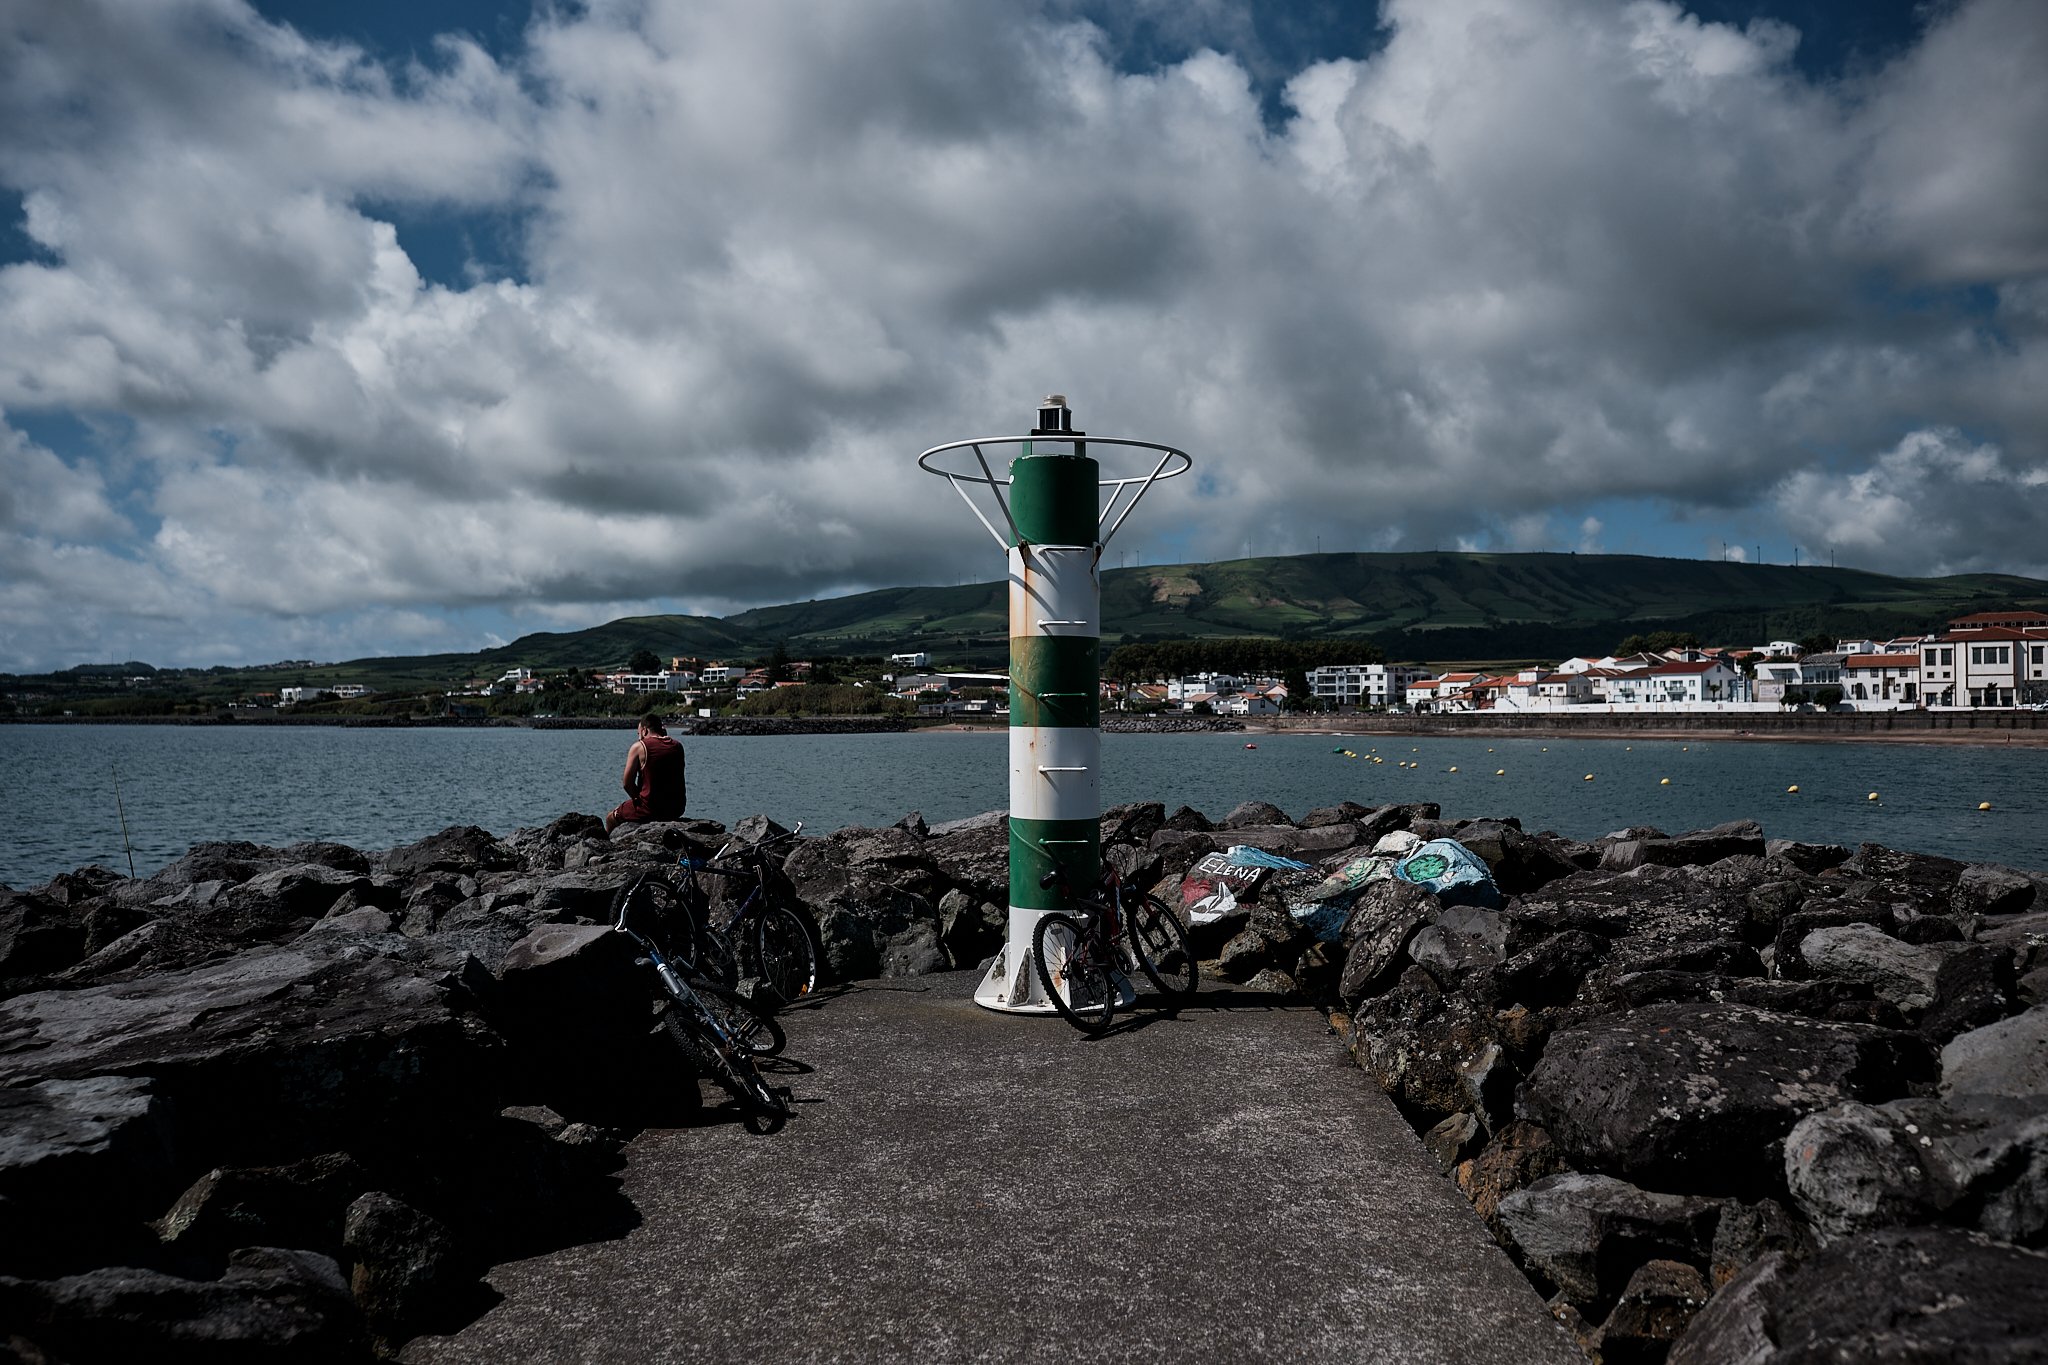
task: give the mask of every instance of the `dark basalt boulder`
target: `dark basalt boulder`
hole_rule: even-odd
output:
[[[1525,834],[1516,823],[1498,820],[1480,820],[1467,823],[1452,837],[1487,863],[1497,886],[1504,894],[1515,895],[1533,891],[1580,871],[1565,849],[1549,838]]]
[[[1508,1244],[1508,1234],[1497,1216],[1501,1200],[1545,1177],[1565,1172],[1569,1169],[1562,1154],[1543,1127],[1517,1119],[1498,1131],[1477,1155],[1460,1163],[1452,1173],[1458,1186],[1500,1242]]]
[[[1940,1050],[1940,1093],[1945,1099],[1980,1096],[2026,1099],[2048,1096],[2048,1006],[2035,1006],[2022,1014],[1957,1036]]]
[[[355,1301],[378,1336],[401,1338],[434,1324],[468,1296],[476,1268],[465,1263],[453,1234],[440,1221],[382,1190],[363,1193],[346,1208],[342,1241],[352,1265],[349,1284]]]
[[[1220,823],[1220,828],[1227,831],[1259,826],[1279,826],[1292,827],[1292,823],[1282,809],[1268,802],[1256,800],[1249,800],[1238,805],[1225,815]]]
[[[136,1076],[95,1076],[0,1087],[0,1224],[9,1230],[0,1240],[0,1273],[43,1275],[75,1270],[97,1241],[121,1241],[130,1235],[117,1225],[144,1206],[171,1171],[176,1154],[168,1106],[156,1095],[150,1079]]]
[[[334,1260],[311,1252],[271,1248],[237,1250],[219,1280],[192,1280],[149,1269],[116,1266],[46,1281],[26,1281],[0,1276],[0,1321],[6,1322],[14,1358],[29,1361],[151,1361],[188,1365],[224,1361],[289,1361],[317,1365],[359,1365],[371,1355],[361,1315]]]
[[[1319,828],[1331,826],[1349,826],[1372,814],[1372,809],[1348,800],[1334,806],[1320,807],[1311,810],[1298,822],[1302,828]]]
[[[1410,969],[1393,989],[1363,1003],[1353,1015],[1353,1050],[1358,1061],[1422,1128],[1471,1106],[1461,1068],[1497,1040],[1491,1017],[1462,994],[1444,992],[1421,969]]]
[[[473,875],[485,871],[520,867],[518,852],[488,832],[476,826],[453,826],[418,841],[391,849],[380,860],[380,869],[390,875],[409,878],[435,872]]]
[[[1750,1203],[1737,1200],[1723,1200],[1721,1215],[1716,1227],[1709,1276],[1712,1286],[1718,1290],[1751,1264],[1771,1253],[1783,1253],[1796,1261],[1810,1254],[1818,1242],[1812,1227],[1773,1198]]]
[[[1611,1172],[1655,1186],[1715,1188],[1739,1195],[1771,1193],[1782,1187],[1782,1138],[1806,1113],[1849,1099],[1886,1100],[1933,1076],[1932,1052],[1914,1035],[1860,1025],[1831,1023],[1729,1003],[1671,1003],[1596,1019],[1555,1034],[1517,1096],[1517,1114],[1546,1126],[1576,1166]]]
[[[1829,1365],[1850,1361],[1887,1365],[2016,1365],[2048,1359],[2048,1257],[1957,1229],[1925,1227],[1869,1232],[1837,1240],[1798,1265],[1777,1254],[1766,1256],[1720,1290],[1669,1354],[1670,1365]]]
[[[1958,915],[2001,916],[2023,913],[2042,903],[2043,878],[2014,869],[1988,863],[1967,866],[1959,876],[1952,897],[1952,908]]]
[[[1868,985],[1877,996],[1888,1001],[1913,1018],[1934,1002],[1937,979],[1950,954],[1936,947],[1907,944],[1865,923],[1818,928],[1801,939],[1797,952],[1807,974],[1844,979]]]
[[[1720,1208],[1715,1200],[1652,1192],[1604,1175],[1560,1174],[1544,1178],[1502,1199],[1498,1216],[1525,1260],[1583,1310],[1611,1304],[1637,1270],[1654,1259],[1677,1259],[1699,1267],[1708,1264]]]
[[[0,887],[0,994],[19,993],[6,987],[16,981],[31,989],[40,984],[40,978],[66,970],[87,955],[85,915],[70,906],[53,903],[32,895]]]
[[[1396,879],[1369,883],[1355,901],[1343,927],[1344,961],[1338,996],[1348,1004],[1356,1004],[1387,978],[1404,955],[1410,939],[1444,909],[1436,896],[1421,886]]]
[[[1881,1106],[1841,1105],[1804,1119],[1786,1140],[1787,1179],[1801,1210],[1824,1233],[1834,1235],[1870,1228],[1941,1220],[1969,1224],[2006,1241],[2037,1247],[2048,1240],[2048,1096],[2025,1099],[1975,1096],[1948,1103],[1928,1098],[1896,1101]]]
[[[1680,1337],[1711,1295],[1705,1278],[1695,1266],[1676,1260],[1652,1260],[1636,1270],[1590,1343],[1602,1365],[1662,1365],[1671,1343]]]
[[[187,1256],[223,1258],[236,1248],[254,1245],[286,1245],[340,1254],[344,1216],[351,1202],[372,1187],[375,1178],[347,1153],[329,1153],[280,1166],[248,1168],[214,1168],[188,1187],[152,1226],[164,1244]]]
[[[261,1138],[274,1144],[302,1138],[311,1152],[355,1144],[408,1147],[421,1125],[453,1123],[474,1110],[493,1082],[499,1040],[474,1014],[474,1001],[456,963],[417,962],[362,951],[339,939],[243,952],[230,958],[121,983],[27,994],[0,1004],[0,1087],[113,1075],[149,1076],[175,1120],[173,1145],[218,1153],[222,1164],[235,1164],[259,1133],[242,1115],[262,1114]]]
[[[1178,830],[1169,825],[1152,835],[1147,842],[1147,851],[1157,857],[1163,876],[1181,877],[1203,857],[1224,847],[1218,836],[1204,832]]]
[[[1750,821],[1670,838],[1642,838],[1618,840],[1608,844],[1602,849],[1600,865],[1603,870],[1626,871],[1642,866],[1687,867],[1703,866],[1738,856],[1763,857],[1767,851],[1761,831]]]
[[[1768,859],[1788,865],[1808,874],[1817,875],[1839,866],[1851,856],[1851,850],[1843,846],[1814,844],[1785,839],[1766,839],[1765,855]]]
[[[985,902],[1009,905],[1008,837],[1007,822],[995,820],[952,831],[938,826],[923,846],[925,855],[950,884]],[[807,844],[790,858],[784,868],[805,900],[813,900],[799,871],[799,858],[810,853],[817,845]],[[815,864],[804,860],[805,875],[816,877]]]
[[[1429,923],[1418,930],[1408,944],[1409,957],[1447,987],[1458,983],[1474,973],[1505,962],[1508,940],[1508,923],[1502,911],[1466,906],[1441,907]]]
[[[1877,888],[1879,898],[1892,905],[1902,905],[1920,914],[1943,914],[1952,908],[1966,865],[1950,858],[1885,848],[1877,844],[1865,843],[1837,869],[1840,876],[1872,882]]]
[[[1960,945],[1947,953],[1940,966],[1933,986],[1933,997],[1922,1013],[1918,1029],[1930,1039],[1945,1040],[2005,1018],[2019,1009],[2018,988],[2011,951],[1999,945]]]
[[[1166,812],[1161,802],[1135,802],[1113,806],[1100,816],[1100,839],[1105,847],[1120,844],[1143,844],[1165,824]]]
[[[1439,819],[1442,810],[1436,802],[1392,804],[1379,807],[1356,820],[1356,843],[1369,847],[1389,833],[1411,829],[1418,822]]]
[[[1474,976],[1470,989],[1477,998],[1496,1007],[1519,1005],[1535,1010],[1567,1002],[1575,997],[1583,980],[1606,955],[1613,941],[1590,932],[1573,929],[1547,937],[1491,969],[1484,969]]]
[[[1787,1182],[1794,1204],[1823,1235],[1833,1237],[1865,1229],[1931,1221],[1958,1197],[1958,1191],[1935,1179],[1919,1158],[1918,1138],[1932,1136],[1897,1110],[1849,1102],[1803,1118],[1790,1132],[1784,1145]]]

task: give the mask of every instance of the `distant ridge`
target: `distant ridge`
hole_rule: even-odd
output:
[[[1609,650],[1626,634],[1656,629],[1692,630],[1707,644],[1746,645],[1822,632],[1876,637],[1930,630],[1965,612],[2009,606],[2048,610],[2048,581],[1995,573],[1907,579],[1846,568],[1750,564],[1623,555],[1416,552],[1323,554],[1110,569],[1103,574],[1103,640],[1109,646],[1126,640],[1253,635],[1324,639],[1371,637],[1392,658],[1556,657]],[[682,615],[627,617],[578,632],[534,634],[477,654],[355,660],[345,668],[364,673],[587,667],[619,663],[640,647],[662,656],[759,658],[783,642],[794,658],[929,650],[943,660],[988,662],[1007,653],[1005,585],[992,581],[968,585],[887,588],[837,598],[759,608],[724,618]]]

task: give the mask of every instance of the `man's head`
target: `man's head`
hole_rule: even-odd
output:
[[[665,735],[665,725],[661,716],[653,711],[643,715],[638,721],[638,729],[641,734]]]

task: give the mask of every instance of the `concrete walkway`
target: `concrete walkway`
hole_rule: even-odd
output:
[[[455,1337],[416,1340],[404,1357],[421,1365],[513,1361],[1305,1361],[1584,1365],[1579,1355],[1377,1087],[1350,1063],[1315,1011],[1212,990],[1173,1017],[1143,1008],[1101,1040],[1086,1040],[1061,1020],[997,1016],[971,1004],[971,974],[869,982],[787,1017],[791,1056],[814,1069],[787,1076],[800,1113],[779,1135],[751,1136],[735,1122],[645,1133],[628,1148],[623,1188],[644,1219],[629,1235],[499,1267],[490,1278],[505,1300]]]

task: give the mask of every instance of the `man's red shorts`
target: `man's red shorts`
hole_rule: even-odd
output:
[[[614,825],[680,818],[680,812],[670,815],[659,814],[650,807],[643,797],[635,796],[623,802],[610,812],[610,822]]]

